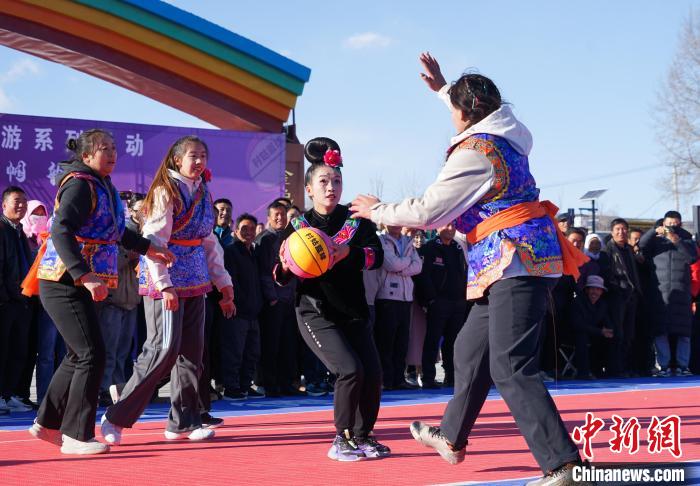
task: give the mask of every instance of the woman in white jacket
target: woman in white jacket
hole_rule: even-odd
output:
[[[383,390],[409,388],[404,379],[405,364],[409,338],[411,304],[413,300],[413,282],[411,277],[421,272],[422,262],[409,237],[401,234],[401,226],[388,226],[386,232],[380,235],[385,257],[382,267],[377,270],[378,288],[375,301],[376,319],[374,329],[375,339],[381,359],[383,374]]]

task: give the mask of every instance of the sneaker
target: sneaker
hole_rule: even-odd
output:
[[[306,386],[306,395],[314,397],[318,397],[327,395],[328,393],[327,389],[319,384],[311,383]]]
[[[19,397],[13,396],[6,400],[6,404],[8,408],[9,408],[11,412],[24,412],[31,411],[32,407],[24,404]]]
[[[101,407],[107,407],[113,404],[114,403],[109,392],[110,391],[103,391],[99,393],[98,398],[98,406]]]
[[[110,397],[113,403],[114,404],[115,404],[119,401],[121,393],[121,389],[119,385],[113,384],[114,385],[110,385],[109,389],[108,389]]]
[[[360,450],[357,444],[350,434],[346,431],[345,436],[337,434],[327,455],[330,459],[342,462],[354,462],[363,459],[365,456],[364,452]]]
[[[358,447],[364,454],[368,458],[376,458],[389,456],[392,453],[389,447],[378,442],[372,434],[366,437],[356,437],[355,442]]]
[[[197,441],[210,439],[215,436],[215,432],[213,429],[201,427],[190,432],[177,433],[166,430],[164,433],[165,438],[168,440],[188,439],[193,441]]]
[[[39,406],[39,404],[31,401],[29,398],[19,397],[20,401],[27,406],[31,407],[33,411],[34,410],[38,410]]]
[[[113,445],[120,445],[121,441],[121,435],[123,427],[118,426],[112,423],[107,419],[106,414],[104,414],[101,419],[101,433],[106,443]]]
[[[4,398],[0,398],[0,414],[8,414],[10,413],[10,409],[7,404],[6,400]]]
[[[201,417],[202,427],[210,429],[214,429],[224,424],[224,420],[220,418],[212,416],[207,412],[200,415]]]
[[[326,391],[328,395],[334,395],[335,390],[334,385],[334,381],[332,384],[330,381],[324,380],[320,385],[322,389]]]
[[[239,401],[246,400],[248,395],[245,391],[238,389],[233,390],[226,390],[222,396],[222,399],[228,401]]]
[[[675,373],[676,376],[692,376],[693,374],[690,370],[690,369],[686,367],[687,368],[676,368]]]
[[[415,440],[427,447],[435,449],[448,463],[455,465],[464,461],[465,457],[465,449],[455,450],[442,433],[439,427],[430,426],[420,421],[414,421],[410,427],[411,433]]]
[[[573,475],[573,467],[579,464],[575,463],[568,463],[548,473],[544,476],[538,479],[526,483],[526,486],[563,486],[592,484],[585,482],[574,482]]]
[[[664,369],[660,369],[656,371],[653,375],[655,377],[670,377],[672,376],[672,372],[670,368],[666,368]]]
[[[306,396],[306,392],[301,390],[297,387],[291,384],[287,386],[283,386],[280,391],[281,395],[284,396]]]
[[[60,430],[47,428],[39,424],[35,418],[33,425],[27,430],[31,435],[36,438],[53,444],[58,446],[62,446],[62,435]]]
[[[264,398],[266,395],[264,390],[260,387],[254,387],[252,386],[248,388],[247,393],[247,397],[250,398]]]
[[[107,453],[109,450],[109,446],[98,441],[94,438],[87,441],[80,441],[72,438],[64,434],[62,437],[61,453],[66,454],[87,455]]]
[[[415,372],[411,372],[413,373],[408,373],[405,378],[406,383],[414,387],[420,387],[420,385],[418,381],[418,378]]]

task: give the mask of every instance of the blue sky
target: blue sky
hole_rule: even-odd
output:
[[[179,0],[169,2],[279,52],[313,69],[311,78],[297,104],[296,119],[301,142],[318,135],[329,136],[340,142],[344,157],[344,200],[376,188],[379,180],[383,182],[382,198],[387,201],[420,193],[437,175],[452,132],[448,110],[419,80],[418,53],[427,49],[438,58],[448,81],[457,78],[465,69],[475,69],[492,78],[535,137],[530,165],[544,196],[563,208],[587,206],[577,199],[589,189],[609,189],[599,202],[605,212],[631,218],[657,218],[674,205],[671,193],[663,179],[667,174],[651,117],[655,98],[675,51],[682,22],[700,1],[683,0],[551,1],[445,1],[440,3],[360,1],[355,2]],[[136,94],[62,66],[0,47],[0,112],[209,128],[208,124]],[[690,205],[700,201],[690,196],[682,199],[680,210],[690,219]]]

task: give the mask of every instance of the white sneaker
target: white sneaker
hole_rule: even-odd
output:
[[[165,438],[168,440],[175,440],[187,438],[194,441],[205,440],[211,439],[215,436],[215,432],[213,429],[203,428],[199,428],[189,432],[179,433],[173,432],[166,430],[164,433]]]
[[[120,394],[117,385],[110,385],[109,389],[109,393],[112,400],[115,404],[119,401],[120,397]]]
[[[121,434],[123,427],[118,426],[112,423],[107,419],[106,414],[104,414],[101,419],[101,434],[106,442],[111,445],[120,445],[121,441]]]
[[[27,430],[31,435],[36,438],[53,444],[58,446],[62,446],[62,435],[60,430],[47,428],[39,424],[35,419],[34,424]]]
[[[63,444],[61,448],[61,453],[66,454],[89,455],[107,453],[109,450],[109,446],[98,441],[94,438],[85,442],[74,439],[64,434],[62,437],[63,439]]]
[[[16,396],[13,396],[5,402],[10,411],[18,412],[22,412],[31,411],[32,407],[25,404]]]

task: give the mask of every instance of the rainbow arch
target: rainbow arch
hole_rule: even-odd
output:
[[[256,43],[190,13],[158,0],[2,0],[0,11],[0,44],[59,63],[144,95],[199,118],[223,129],[279,132],[310,76],[310,69]]]

